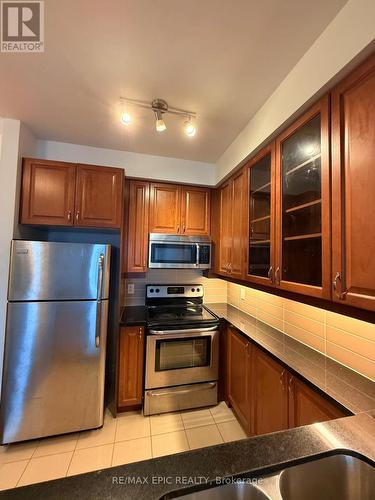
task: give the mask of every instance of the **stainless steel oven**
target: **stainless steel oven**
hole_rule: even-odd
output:
[[[167,234],[150,233],[149,242],[149,268],[182,268],[211,269],[211,241],[209,237],[205,236],[183,236]]]

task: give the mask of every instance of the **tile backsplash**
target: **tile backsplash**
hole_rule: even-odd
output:
[[[288,299],[265,292],[219,279],[203,277],[201,271],[189,270],[151,270],[141,278],[124,279],[123,284],[123,305],[143,305],[145,301],[145,287],[147,283],[198,283],[203,284],[205,292],[204,303],[228,303],[234,306],[291,337],[326,355],[331,358],[373,380],[375,379],[375,324],[369,323]],[[134,284],[134,294],[129,296],[126,292],[128,284]]]

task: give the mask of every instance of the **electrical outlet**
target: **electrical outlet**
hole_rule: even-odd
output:
[[[243,289],[241,286],[240,291],[240,296],[241,300],[245,300],[246,296],[246,292],[244,287]]]
[[[128,295],[134,295],[134,283],[128,283],[127,287],[127,291]]]

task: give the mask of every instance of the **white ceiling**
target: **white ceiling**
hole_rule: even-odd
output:
[[[45,54],[0,54],[0,116],[16,118],[27,123],[39,138],[209,162],[215,162],[245,125],[343,6],[347,0],[187,0],[45,0],[46,13]],[[157,97],[166,99],[171,106],[198,112],[198,132],[195,138],[187,138],[182,131],[182,119],[171,115],[164,118],[169,129],[163,133],[155,132],[152,111],[134,109],[135,123],[129,128],[119,122],[119,95],[150,101]]]

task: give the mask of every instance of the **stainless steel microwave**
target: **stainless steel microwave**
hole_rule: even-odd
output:
[[[201,269],[211,269],[211,239],[207,236],[183,236],[167,234],[150,233],[149,242],[149,268],[153,268],[184,269],[188,268]]]

